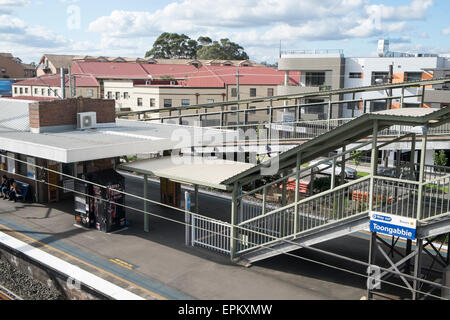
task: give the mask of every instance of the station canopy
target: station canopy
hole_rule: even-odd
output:
[[[215,189],[224,190],[231,190],[231,185],[223,183],[227,180],[256,166],[255,165],[246,163],[224,160],[213,157],[206,158],[194,156],[175,156],[173,157],[167,157],[138,161],[132,163],[120,165],[118,168],[125,171],[134,172],[141,175],[150,175],[168,179],[178,182],[194,185],[210,187]]]

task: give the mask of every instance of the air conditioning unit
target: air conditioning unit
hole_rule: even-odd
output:
[[[88,112],[84,113],[78,113],[77,116],[77,129],[82,130],[87,129],[96,128],[97,121],[96,120],[96,112]]]

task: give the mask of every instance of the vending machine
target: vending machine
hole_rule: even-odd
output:
[[[125,178],[112,169],[102,171],[88,174],[87,180],[93,184],[76,182],[76,191],[90,196],[83,196],[75,195],[75,209],[77,213],[76,222],[88,228],[94,227],[98,230],[108,233],[123,228],[126,222],[124,203],[125,199],[124,194],[120,192],[125,190]]]
[[[94,197],[93,202],[93,211],[95,218],[95,227],[100,231],[108,233],[122,228],[125,226],[126,222],[124,203],[125,197],[121,191],[124,191],[125,187],[125,182],[124,177],[119,174],[113,169],[109,169],[91,174],[89,180],[104,187],[102,187],[95,185],[92,186],[92,193]]]
[[[75,195],[75,219],[76,223],[83,226],[87,228],[92,228],[95,223],[95,218],[94,213],[92,209],[92,199],[88,196],[92,194],[92,188],[90,184],[76,180],[75,181],[74,185]]]

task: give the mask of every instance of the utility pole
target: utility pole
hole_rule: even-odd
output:
[[[62,96],[61,94],[62,99],[65,99],[66,98],[66,94],[65,89],[66,89],[65,80],[65,68],[61,68],[61,84]]]
[[[394,74],[393,70],[394,66],[394,63],[393,63],[389,66],[388,83],[391,84],[393,83]],[[392,99],[388,99],[387,107],[387,111],[388,110],[392,109]],[[393,95],[393,91],[390,87],[390,89],[388,89],[388,97],[392,97]]]
[[[237,68],[237,75],[236,73],[237,81],[237,97],[239,101],[240,99],[240,82],[239,78],[240,78],[239,68]]]
[[[73,98],[73,85],[72,80],[71,67],[69,67],[68,70],[69,86],[69,98]]]

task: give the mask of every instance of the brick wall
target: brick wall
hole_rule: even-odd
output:
[[[38,129],[47,127],[64,126],[77,126],[77,113],[86,112],[96,112],[97,116],[97,123],[115,123],[115,104],[114,100],[93,99],[85,98],[76,98],[74,99],[48,101],[42,101],[30,104],[29,110],[30,120],[30,129]]]

